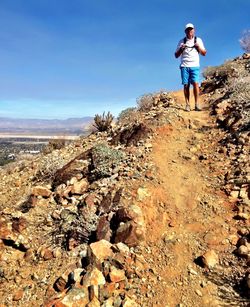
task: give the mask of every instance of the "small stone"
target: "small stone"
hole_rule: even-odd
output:
[[[85,179],[83,179],[74,183],[71,189],[72,194],[83,194],[88,188],[89,184],[87,180]]]
[[[196,291],[195,291],[198,296],[202,297],[202,292],[201,291],[197,289]]]
[[[111,270],[109,274],[110,280],[113,282],[117,282],[121,281],[125,279],[125,272],[123,270],[115,268],[114,266],[111,266],[110,270]]]
[[[125,244],[121,242],[120,242],[115,245],[121,253],[122,253],[126,254],[130,252],[130,251],[129,247]]]
[[[53,252],[51,250],[47,248],[43,248],[41,251],[41,255],[45,261],[50,260],[54,257],[53,254]]]
[[[57,291],[62,292],[65,288],[67,283],[67,279],[65,279],[65,278],[61,276],[61,277],[58,278],[55,283],[54,286]]]
[[[19,290],[15,292],[13,296],[13,301],[17,301],[21,300],[24,294],[23,290]]]
[[[57,305],[58,307],[61,306],[65,307],[82,306],[86,306],[89,302],[87,289],[79,288],[81,289],[76,288],[72,288],[72,289],[68,291],[65,297],[60,301],[59,305]]]
[[[190,268],[189,269],[189,273],[193,275],[197,275],[198,274],[194,269]]]
[[[35,253],[33,249],[28,249],[25,253],[24,255],[24,259],[27,261],[31,261],[35,260]]]
[[[52,251],[54,259],[55,258],[60,258],[62,254],[60,249],[58,248],[57,248]]]
[[[210,269],[214,267],[218,264],[219,260],[218,256],[214,250],[210,250],[206,252],[202,257],[202,261],[204,265]]]
[[[84,276],[82,281],[83,285],[87,287],[90,286],[95,286],[104,285],[106,282],[104,277],[101,271],[100,272],[97,268],[93,268],[92,270],[87,272]]]
[[[95,262],[100,263],[102,262],[109,257],[113,256],[113,252],[111,248],[112,246],[112,244],[111,243],[105,240],[100,240],[100,241],[93,243],[89,245],[87,253],[89,258],[90,262]]]
[[[123,302],[123,305],[121,306],[126,307],[135,307],[139,306],[135,301],[127,297],[126,297]]]
[[[248,229],[243,227],[239,229],[238,233],[242,236],[249,234],[248,233]]]
[[[145,198],[150,196],[150,194],[147,188],[143,187],[139,187],[137,191],[137,197],[139,201],[143,201]]]
[[[46,198],[50,197],[50,196],[52,193],[49,189],[41,186],[35,186],[37,187],[33,187],[31,194],[31,195],[38,196],[46,197]]]
[[[27,225],[27,220],[23,217],[18,218],[17,220],[13,221],[12,226],[12,228],[15,232],[16,231],[20,233],[25,229],[26,229]]]
[[[249,248],[247,246],[243,245],[241,245],[237,250],[237,254],[241,256],[247,256],[249,253]]]

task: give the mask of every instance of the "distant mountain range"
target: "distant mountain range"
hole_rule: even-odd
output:
[[[22,133],[29,134],[46,134],[50,135],[59,134],[74,134],[78,135],[86,132],[93,121],[93,117],[71,118],[63,120],[55,119],[19,119],[3,117],[0,117],[0,133],[13,133],[13,134],[17,133],[22,134]]]

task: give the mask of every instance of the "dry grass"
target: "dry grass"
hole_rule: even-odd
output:
[[[117,122],[120,124],[127,124],[135,122],[139,120],[140,118],[140,114],[137,109],[138,108],[132,107],[130,108],[128,108],[122,111],[121,112],[118,116],[117,118]]]
[[[209,66],[205,68],[204,69],[202,73],[204,78],[208,78],[221,77],[223,78],[234,73],[235,72],[235,68],[233,63],[231,62],[233,61],[227,61],[223,64],[218,66]]]
[[[250,76],[248,75],[243,75],[228,82],[227,87],[228,92],[232,93],[231,94],[231,96],[230,96],[232,100],[238,102],[242,102],[249,103],[250,101]]]

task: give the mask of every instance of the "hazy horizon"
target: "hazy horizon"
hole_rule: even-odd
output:
[[[190,21],[196,26],[196,35],[202,38],[207,50],[207,57],[201,57],[201,68],[223,64],[225,60],[235,58],[243,53],[239,41],[243,31],[250,28],[250,1],[240,0],[236,1],[212,0],[201,5],[197,1],[191,0],[186,3],[161,0],[146,0],[142,2],[105,0],[99,1],[76,0],[72,2],[68,0],[25,0],[2,0],[0,6],[1,39],[0,58],[0,117],[40,119],[63,119],[85,117],[109,111],[116,117],[123,109],[136,106],[136,98],[144,94],[161,90],[173,91],[182,88],[179,69],[179,59],[174,59],[174,51],[179,40],[184,37],[184,25]]]

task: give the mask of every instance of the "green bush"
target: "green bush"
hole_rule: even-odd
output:
[[[110,176],[113,174],[113,170],[117,167],[124,157],[124,153],[123,152],[113,148],[103,143],[97,145],[92,148],[92,175],[96,178],[101,178]]]

